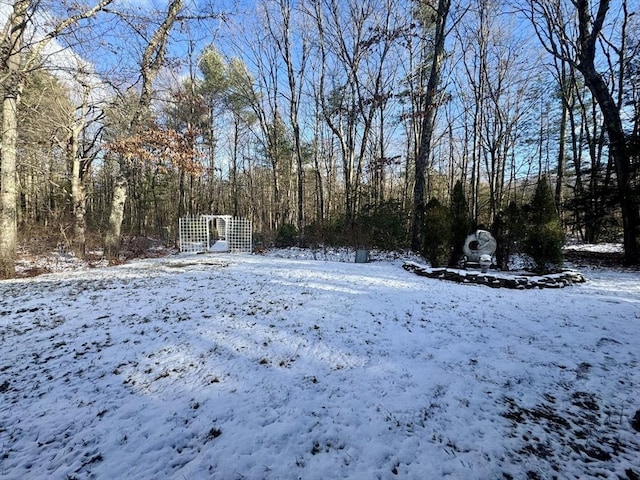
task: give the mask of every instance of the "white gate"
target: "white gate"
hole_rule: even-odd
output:
[[[184,217],[179,219],[179,239],[180,251],[192,253],[213,252],[252,253],[252,226],[250,220],[229,215],[202,215],[197,217]]]

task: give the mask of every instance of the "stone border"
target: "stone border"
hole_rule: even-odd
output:
[[[579,272],[574,270],[565,270],[559,273],[544,275],[532,275],[503,272],[494,272],[482,273],[478,271],[447,268],[431,268],[412,262],[404,262],[403,268],[420,276],[463,283],[469,283],[483,285],[495,288],[527,289],[538,288],[561,288],[578,283],[583,283],[588,280]]]

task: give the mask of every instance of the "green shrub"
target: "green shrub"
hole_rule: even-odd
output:
[[[394,200],[388,200],[376,205],[365,205],[353,221],[348,222],[344,216],[337,216],[329,220],[312,222],[305,227],[305,236],[304,240],[305,246],[316,246],[321,245],[337,247],[342,247],[346,246],[353,247],[377,248],[389,250],[405,249],[408,244],[408,214],[402,207],[401,202]]]
[[[449,260],[451,255],[451,224],[450,209],[444,206],[436,199],[432,198],[428,203],[425,208],[423,228],[423,256],[428,259],[433,267],[445,266]]]
[[[539,181],[529,207],[524,245],[524,252],[531,256],[536,264],[536,273],[547,273],[561,270],[563,263],[563,254],[562,249],[564,245],[565,235],[561,220],[557,212],[552,191],[546,177],[544,175]]]
[[[449,260],[449,266],[457,266],[460,262],[463,256],[463,246],[467,236],[471,233],[472,227],[472,222],[469,213],[468,204],[461,181],[458,180],[455,185],[452,194],[450,210],[451,222],[451,254]]]
[[[290,247],[296,245],[298,238],[298,231],[296,227],[292,224],[283,224],[278,228],[275,241],[276,247]]]
[[[507,271],[510,258],[516,253],[520,253],[521,243],[525,237],[526,229],[526,221],[523,209],[514,202],[510,202],[506,209],[501,211],[496,217],[492,226],[492,232],[497,242],[496,255],[496,261],[499,268]]]
[[[365,205],[354,223],[354,237],[360,245],[355,246],[363,246],[371,248],[375,247],[387,250],[396,250],[404,248],[408,245],[408,214],[402,207],[401,202],[394,200],[387,200],[378,205]]]
[[[315,247],[321,245],[330,246],[334,247],[347,245],[349,233],[345,223],[344,217],[338,217],[331,220],[317,221],[310,224],[305,227],[305,233],[304,242],[305,246]]]

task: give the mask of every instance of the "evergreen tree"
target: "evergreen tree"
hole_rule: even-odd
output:
[[[299,233],[295,225],[289,223],[285,223],[287,224],[280,225],[277,231],[275,243],[277,247],[281,248],[286,247],[291,247],[296,245]]]
[[[422,253],[430,262],[433,267],[438,267],[446,265],[450,258],[451,254],[451,234],[452,230],[451,225],[450,209],[443,205],[436,199],[432,198],[426,206],[424,214],[423,235],[423,249]]]
[[[400,202],[395,200],[386,200],[377,205],[369,204],[364,206],[362,210],[355,220],[354,227],[355,233],[362,244],[370,248],[379,248],[387,250],[398,250],[408,247],[407,228],[406,221],[407,213]]]
[[[536,272],[545,273],[556,271],[562,268],[563,260],[562,248],[564,244],[565,236],[561,220],[557,212],[552,191],[546,176],[542,176],[539,181],[529,207],[528,222],[524,245],[525,253],[529,254],[536,263]]]
[[[451,224],[451,254],[449,260],[449,265],[454,266],[458,265],[463,255],[463,245],[472,228],[472,222],[469,213],[468,203],[463,188],[462,183],[459,179],[455,185],[452,193],[450,210]]]
[[[519,253],[520,243],[524,239],[526,226],[524,213],[522,208],[512,201],[509,204],[506,209],[499,212],[492,226],[492,232],[497,241],[496,258],[498,267],[503,270],[508,270],[508,265],[510,257],[515,254]]]

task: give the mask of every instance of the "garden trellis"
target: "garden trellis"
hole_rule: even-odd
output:
[[[196,217],[184,217],[179,219],[179,238],[180,252],[193,253],[215,252],[252,253],[252,226],[250,220],[229,215],[201,215]]]

